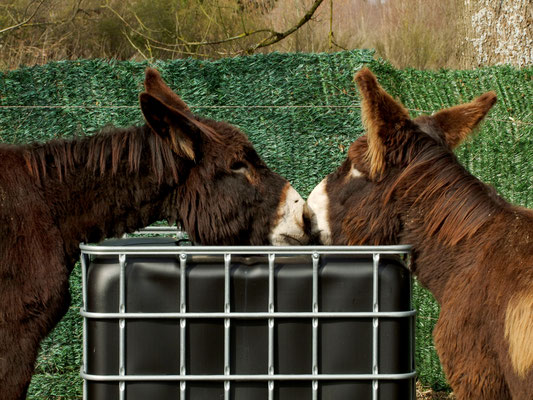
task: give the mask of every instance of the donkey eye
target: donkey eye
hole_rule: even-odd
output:
[[[248,168],[246,163],[242,161],[235,161],[230,167],[232,171],[237,172],[241,172],[241,173],[245,172]]]

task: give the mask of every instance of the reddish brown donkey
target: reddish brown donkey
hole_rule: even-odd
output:
[[[162,219],[178,219],[195,241],[204,244],[288,244],[305,242],[302,217],[303,201],[289,183],[266,166],[243,133],[231,125],[194,116],[182,100],[165,85],[157,71],[148,68],[145,80],[145,92],[140,95],[140,105],[147,123],[143,126],[126,129],[112,129],[91,137],[20,146],[0,145],[0,158],[2,165],[0,173],[0,398],[4,400],[24,399],[30,381],[39,344],[65,313],[69,304],[68,277],[79,255],[79,242],[96,242],[106,237],[116,237]]]
[[[471,102],[411,120],[406,109],[381,88],[373,74],[366,68],[355,75],[362,98],[362,115],[367,134],[355,141],[349,149],[347,160],[315,188],[308,200],[309,209],[313,211],[312,222],[314,232],[326,244],[413,244],[412,270],[422,284],[434,294],[441,307],[439,319],[434,331],[435,344],[449,382],[459,399],[533,399],[533,211],[506,203],[495,190],[472,176],[457,160],[452,150],[470,134],[496,101],[495,93],[489,92]]]

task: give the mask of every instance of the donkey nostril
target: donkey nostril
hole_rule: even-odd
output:
[[[299,199],[298,199],[293,202],[297,203],[299,202]]]

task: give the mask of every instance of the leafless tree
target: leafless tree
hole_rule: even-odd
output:
[[[180,35],[176,28],[176,34],[166,41],[162,41],[154,35],[155,30],[148,27],[144,21],[135,14],[133,19],[126,16],[124,12],[120,12],[112,5],[111,1],[107,0],[104,7],[113,13],[125,26],[123,32],[132,46],[145,58],[149,58],[148,52],[152,49],[189,54],[201,54],[200,49],[206,47],[220,46],[216,53],[223,55],[251,54],[259,49],[270,46],[288,37],[310,21],[318,8],[325,0],[315,0],[301,18],[291,27],[280,32],[268,27],[256,29],[248,29],[243,21],[241,26],[242,31],[235,34],[229,34],[229,28],[225,37],[208,40],[190,40]],[[258,6],[263,12],[268,12],[275,4],[275,0],[266,0],[256,4],[252,7],[252,2],[242,0],[237,2],[242,11],[251,9],[256,10]],[[242,41],[244,45],[227,50],[223,49],[223,45]],[[144,44],[135,43],[134,36],[143,40]],[[212,17],[208,16],[210,22],[215,21]],[[250,42],[250,39],[255,37],[259,38]]]
[[[46,0],[31,0],[27,5],[25,9],[21,18],[18,18],[14,16],[10,16],[13,21],[12,25],[7,26],[0,29],[0,34],[2,34],[22,27],[30,23]]]

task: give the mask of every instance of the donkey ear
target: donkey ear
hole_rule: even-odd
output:
[[[386,143],[391,141],[402,127],[410,118],[406,109],[399,103],[392,98],[379,84],[376,78],[370,70],[365,67],[358,72],[355,76],[355,81],[357,82],[361,96],[362,119],[367,133],[368,143],[368,149],[366,157],[370,164],[370,179],[378,179],[384,173],[386,166],[385,155],[386,157]]]
[[[155,133],[168,143],[174,152],[183,157],[191,160],[195,160],[194,143],[194,137],[197,131],[190,119],[184,112],[174,108],[148,93],[144,92],[140,94],[139,100],[142,112],[147,123]]]
[[[442,110],[434,114],[430,117],[440,128],[444,134],[446,143],[453,149],[466,139],[467,137],[486,115],[497,100],[497,95],[493,92],[487,92],[471,102]]]
[[[163,102],[177,109],[186,111],[190,111],[188,107],[182,99],[167,86],[161,77],[160,73],[156,69],[152,68],[147,68],[145,72],[145,78],[144,85],[146,92],[158,98]]]

